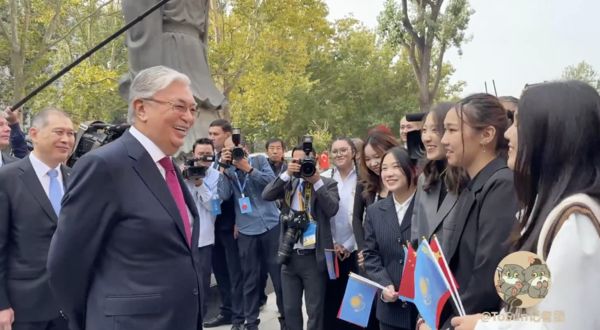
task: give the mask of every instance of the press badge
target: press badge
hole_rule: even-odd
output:
[[[211,201],[211,213],[213,216],[217,216],[221,214],[221,202],[219,198],[213,198]]]
[[[315,222],[311,221],[308,226],[306,230],[303,233],[303,246],[306,247],[310,247],[315,245],[316,243],[316,226]]]
[[[243,198],[239,198],[238,201],[239,207],[242,214],[248,214],[252,212],[252,208],[250,200],[248,197],[241,197]]]

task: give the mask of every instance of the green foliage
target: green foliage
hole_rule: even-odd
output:
[[[579,80],[585,82],[589,84],[593,87],[600,91],[600,74],[594,70],[594,69],[588,62],[583,61],[577,64],[569,66],[564,69],[562,74],[562,78],[568,80]]]
[[[0,95],[0,101],[4,103],[12,103],[43,82],[119,28],[124,24],[120,9],[120,0],[77,0],[29,1],[3,0],[5,4],[12,3],[17,5],[18,23],[17,28],[21,37],[19,45],[15,45],[10,36],[4,35],[0,40],[0,53],[5,51],[18,57],[26,64],[23,76],[19,77],[17,64],[14,60],[7,63],[0,62],[10,69],[10,78],[3,83],[10,86],[10,93]],[[100,120],[111,121],[124,118],[126,104],[120,97],[117,90],[119,76],[127,72],[127,52],[122,38],[112,42],[32,99],[26,106],[33,114],[48,106],[56,106],[70,113],[76,123],[89,120]],[[19,87],[22,79],[23,89]],[[18,53],[19,48],[25,52]]]
[[[383,123],[397,133],[399,119],[406,113],[418,111],[420,90],[408,50],[380,36],[353,19],[345,19],[332,23],[327,21],[327,7],[322,0],[211,0],[209,32],[209,60],[214,79],[228,98],[233,122],[242,128],[249,142],[264,140],[271,137],[280,137],[290,144],[296,144],[302,135],[312,134],[318,151],[326,149],[332,138],[339,136],[364,136],[369,127]],[[32,89],[112,33],[124,24],[120,0],[0,0],[0,16],[3,27],[15,23],[20,37],[17,45],[8,33],[0,33],[0,102],[11,103]],[[91,120],[113,121],[124,118],[126,105],[117,92],[118,80],[127,70],[127,51],[122,37],[108,45],[26,104],[34,113],[49,105],[57,106],[71,113],[76,123]],[[444,15],[434,23],[440,26],[436,31],[447,44],[459,46],[465,37],[461,34],[468,21],[463,15],[461,0],[450,1]],[[451,85],[448,81],[454,70],[450,64],[443,63],[434,99],[444,99],[461,92],[462,84]],[[432,23],[425,20],[417,20],[418,29],[427,29]],[[11,5],[16,5],[17,20],[11,20]],[[23,74],[19,76],[18,64],[21,59],[24,66]],[[441,49],[433,47],[433,56]]]
[[[307,88],[309,81],[305,71],[310,59],[310,51],[325,42],[329,31],[326,8],[320,0],[267,0],[263,1],[245,0],[228,1],[220,0],[213,7],[211,29],[210,55],[209,59],[214,78],[223,89],[230,102],[233,123],[242,128],[250,141],[283,135],[283,128],[280,124],[288,110],[290,93],[296,88]]]
[[[422,111],[427,111],[434,100],[440,96],[440,90],[444,84],[452,90],[462,86],[448,86],[444,79],[448,74],[448,64],[444,62],[444,55],[449,48],[456,47],[461,54],[461,45],[469,40],[465,34],[472,12],[468,0],[434,0],[430,1],[410,0],[403,0],[399,6],[396,0],[387,0],[379,17],[379,31],[382,38],[387,44],[399,53],[406,55],[411,66],[419,89],[419,104]]]

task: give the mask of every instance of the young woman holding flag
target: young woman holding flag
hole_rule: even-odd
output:
[[[366,217],[364,225],[365,233],[365,248],[364,252],[366,274],[369,278],[385,287],[378,299],[376,316],[380,323],[380,330],[409,329],[414,330],[417,312],[414,305],[398,300],[398,290],[406,257],[402,248],[402,244],[410,239],[411,218],[416,186],[416,171],[406,150],[395,146],[383,155],[380,170],[381,180],[389,192],[388,197],[377,202],[367,208]]]
[[[600,153],[597,149],[600,144],[600,97],[597,91],[583,82],[568,81],[545,83],[531,86],[525,89],[520,100],[514,123],[506,134],[510,144],[508,164],[515,172],[515,182],[521,207],[519,228],[515,233],[514,250],[530,251],[545,259],[551,275],[551,286],[546,297],[537,305],[521,312],[530,315],[542,315],[540,322],[482,320],[482,313],[451,319],[456,330],[487,329],[526,330],[547,329],[600,329],[600,317],[597,306],[597,299],[600,295],[598,276],[600,264]]]
[[[444,122],[445,132],[441,141],[445,148],[448,165],[462,169],[468,176],[470,180],[467,185],[460,193],[456,206],[456,212],[452,219],[445,221],[444,226],[452,229],[452,234],[444,238],[447,258],[451,270],[457,280],[459,293],[466,313],[476,313],[486,311],[499,311],[501,302],[492,280],[498,263],[507,255],[509,246],[507,239],[516,222],[517,203],[512,171],[507,168],[505,156],[508,144],[504,137],[504,133],[508,126],[508,119],[506,111],[496,97],[488,94],[475,94],[462,100],[447,113]],[[443,330],[449,326],[450,315],[459,315],[447,304],[441,320]]]

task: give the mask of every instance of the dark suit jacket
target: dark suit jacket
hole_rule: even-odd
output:
[[[355,192],[353,210],[353,217],[352,222],[353,230],[358,249],[361,252],[364,248],[365,234],[364,230],[364,226],[365,212],[367,207],[367,203],[362,194],[363,190],[363,186],[360,182],[360,180],[358,180]]]
[[[326,271],[326,266],[324,252],[325,249],[333,249],[333,241],[330,220],[337,212],[339,208],[339,196],[337,188],[337,181],[322,176],[324,186],[311,194],[311,211],[313,219],[317,222],[316,247],[316,254],[317,265],[320,271]],[[286,193],[292,191],[298,184],[298,179],[294,178],[287,182],[283,181],[280,177],[278,177],[267,185],[263,191],[262,196],[263,200],[272,201],[284,198]],[[285,201],[281,213],[288,213],[291,205]],[[284,226],[280,226],[281,230],[280,237],[280,241],[283,236],[284,230]]]
[[[199,289],[201,285],[197,248],[190,248],[186,241],[182,220],[165,180],[147,150],[127,131],[121,138],[89,153],[77,161],[73,169],[69,185],[63,200],[59,224],[51,243],[48,261],[51,287],[60,305],[69,318],[71,330],[102,330],[109,329],[145,330],[158,329],[196,330],[201,328]],[[177,173],[186,203],[193,217],[192,246],[198,241],[198,215],[192,199],[179,172]]]
[[[427,191],[423,190],[424,176],[420,175],[418,182],[417,191],[415,195],[415,204],[412,216],[411,241],[418,240],[424,236],[429,240],[435,233],[442,246],[444,253],[447,251],[447,236],[452,233],[444,233],[442,224],[447,219],[451,219],[456,211],[455,207],[458,196],[449,192],[445,195],[444,199],[440,205],[438,204],[443,187],[442,183],[438,182]]]
[[[17,161],[18,159],[9,155],[4,153],[5,152],[0,152],[0,157],[2,158],[2,162],[3,166],[13,162]]]
[[[33,322],[46,321],[59,317],[58,305],[52,295],[48,283],[48,275],[46,269],[47,254],[52,236],[57,226],[57,217],[28,157],[2,167],[0,171],[0,235],[0,310],[11,307],[15,312],[17,322]],[[67,181],[69,169],[62,166],[63,183]]]
[[[414,206],[414,198],[407,210],[401,226],[399,223],[392,194],[387,198],[379,201],[368,207],[364,226],[365,232],[365,250],[363,251],[367,276],[374,281],[384,286],[393,285],[398,290],[404,264],[404,252],[401,244],[410,239],[412,210]],[[399,301],[392,303],[383,302],[378,295],[376,314],[378,320],[388,325],[399,327],[405,329],[414,329],[417,315],[416,307],[412,304]]]
[[[450,267],[459,285],[459,293],[467,314],[498,311],[501,306],[501,301],[495,289],[493,280],[496,267],[499,263],[509,252],[509,236],[516,222],[517,204],[516,194],[513,182],[513,173],[506,165],[506,160],[498,158],[490,163],[470,182],[468,186],[460,195],[457,202],[454,219],[443,224],[444,230],[453,233],[449,238],[447,255]]]

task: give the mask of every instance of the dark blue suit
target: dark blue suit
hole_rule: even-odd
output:
[[[52,236],[57,226],[57,216],[43,187],[38,178],[29,157],[1,167],[0,170],[0,310],[11,308],[15,311],[15,321],[19,323],[46,322],[59,318],[59,308],[52,295],[48,283],[48,275],[46,269],[47,253]],[[67,181],[69,169],[61,166],[63,182]]]
[[[368,277],[374,281],[384,286],[393,284],[397,291],[399,286],[405,259],[402,244],[410,239],[412,210],[414,206],[414,198],[411,202],[400,225],[396,211],[392,194],[387,198],[379,201],[367,208],[366,217],[364,225],[365,235],[364,249],[365,267]],[[376,314],[378,320],[388,326],[401,329],[415,329],[417,311],[413,304],[399,301],[392,303],[383,302],[378,295]]]
[[[84,156],[75,164],[63,202],[58,228],[52,240],[48,260],[51,287],[59,303],[69,318],[71,329],[102,330],[106,329],[149,330],[194,330],[201,329],[200,296],[201,281],[198,268],[198,249],[187,245],[182,221],[178,209],[165,181],[148,151],[127,131],[121,138]],[[177,172],[186,203],[193,217],[192,243],[198,241],[198,216],[192,199],[184,184],[181,175]]]

